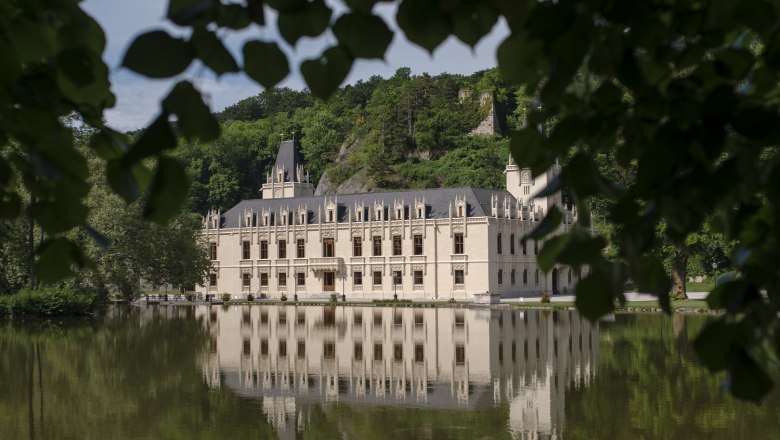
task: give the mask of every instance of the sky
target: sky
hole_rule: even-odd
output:
[[[154,119],[159,109],[159,103],[175,82],[183,78],[193,81],[202,93],[213,111],[217,112],[243,99],[260,93],[262,88],[242,74],[228,74],[217,78],[207,70],[194,65],[179,77],[168,80],[152,80],[121,67],[121,60],[126,49],[136,35],[154,29],[165,29],[175,34],[186,35],[186,31],[164,20],[168,0],[87,0],[82,4],[84,9],[100,23],[106,34],[107,43],[104,59],[111,70],[112,89],[117,98],[116,106],[106,112],[108,125],[122,131],[143,128]],[[509,32],[503,19],[472,49],[452,36],[431,54],[410,42],[397,32],[383,60],[359,60],[354,65],[344,84],[350,84],[373,75],[389,77],[400,67],[409,67],[413,74],[428,73],[434,75],[444,72],[466,74],[496,66],[495,50]],[[272,11],[266,14],[266,27],[253,26],[242,31],[228,34],[224,43],[240,64],[242,42],[253,39],[278,42],[290,60],[291,73],[280,85],[300,90],[306,86],[297,68],[301,61],[319,56],[323,49],[336,43],[336,39],[329,33],[316,38],[303,38],[293,48],[283,41],[275,26],[275,17]],[[394,31],[398,29],[394,21],[395,4],[379,4],[373,11],[382,17]],[[328,1],[337,16],[344,11],[338,2]]]

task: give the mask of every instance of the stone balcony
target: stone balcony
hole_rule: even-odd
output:
[[[250,259],[241,259],[243,260],[239,260],[239,266],[242,267],[252,267],[252,260]]]
[[[315,258],[309,258],[309,265],[312,271],[338,271],[344,266],[344,262],[342,257],[317,257]]]
[[[350,260],[350,264],[353,265],[361,265],[365,264],[365,258],[363,257],[351,257]]]

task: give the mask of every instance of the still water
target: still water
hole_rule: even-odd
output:
[[[97,318],[36,323],[0,322],[0,439],[253,439],[257,438],[346,439],[761,439],[780,438],[780,399],[776,392],[761,407],[735,401],[720,389],[721,381],[698,366],[689,342],[708,318],[697,315],[668,317],[652,314],[620,314],[613,321],[591,324],[574,312],[356,307],[258,306],[188,306],[113,308]]]

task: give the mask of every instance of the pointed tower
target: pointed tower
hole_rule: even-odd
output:
[[[531,202],[536,208],[541,207],[545,214],[549,206],[556,205],[560,207],[562,200],[560,191],[548,196],[542,197],[533,197],[539,192],[544,189],[547,185],[560,171],[560,166],[556,160],[552,167],[543,173],[534,177],[530,168],[519,168],[510,153],[507,165],[505,169],[506,181],[506,190],[522,205],[529,205]]]
[[[314,186],[310,182],[307,173],[304,173],[304,166],[300,151],[300,146],[298,140],[286,140],[281,142],[279,148],[275,164],[267,174],[266,179],[266,183],[262,185],[261,192],[263,199],[280,198],[288,198],[310,196],[314,194]]]

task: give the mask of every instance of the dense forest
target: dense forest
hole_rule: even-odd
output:
[[[75,136],[88,160],[91,177],[86,203],[91,209],[89,225],[109,240],[112,246],[104,250],[90,238],[92,229],[68,232],[87,248],[89,260],[85,270],[77,271],[72,283],[121,292],[127,298],[139,293],[141,276],[156,285],[171,283],[191,286],[207,267],[206,255],[184,242],[196,242],[201,215],[210,209],[227,210],[243,199],[258,198],[261,185],[274,162],[280,139],[298,138],[310,177],[322,194],[389,189],[464,186],[504,189],[503,171],[510,149],[510,132],[521,126],[532,101],[521,89],[506,86],[496,68],[468,75],[412,75],[408,68],[399,69],[389,78],[374,77],[340,88],[328,102],[316,99],[308,92],[275,87],[238,102],[219,113],[221,137],[208,143],[184,140],[169,154],[184,163],[191,181],[188,200],[179,216],[165,228],[144,223],[139,201],[128,206],[110,190],[101,172],[103,165],[89,147],[90,132]],[[42,238],[39,230],[26,219],[6,220],[0,230],[0,292],[14,292],[30,284],[31,251]],[[728,269],[732,243],[725,242],[720,235],[705,231],[692,235],[682,257],[690,275],[708,275]],[[607,218],[609,203],[597,198],[590,206],[597,229],[608,239],[607,254],[614,252],[615,229]],[[604,154],[595,158],[603,174],[628,185],[637,171],[619,166],[612,156]],[[679,248],[661,240],[655,247],[669,269],[680,256]],[[179,267],[177,253],[199,263]],[[485,119],[493,121],[488,130],[476,130]],[[2,154],[14,154],[13,146],[6,146]],[[127,133],[130,139],[143,132]]]
[[[219,114],[222,126],[222,138],[212,143],[182,142],[174,154],[187,164],[193,184],[187,210],[203,213],[210,208],[228,209],[242,199],[257,198],[266,173],[273,164],[280,139],[294,137],[300,141],[312,182],[316,184],[324,174],[332,191],[349,179],[359,179],[358,190],[411,188],[467,185],[496,188],[504,187],[501,171],[506,163],[509,151],[506,131],[517,123],[517,103],[522,100],[522,92],[504,86],[496,69],[467,76],[446,74],[413,76],[408,68],[401,68],[387,80],[377,76],[343,87],[327,102],[316,100],[306,91],[296,91],[285,88],[270,89],[232,105]],[[492,136],[469,135],[492,110],[494,103],[500,129]]]

